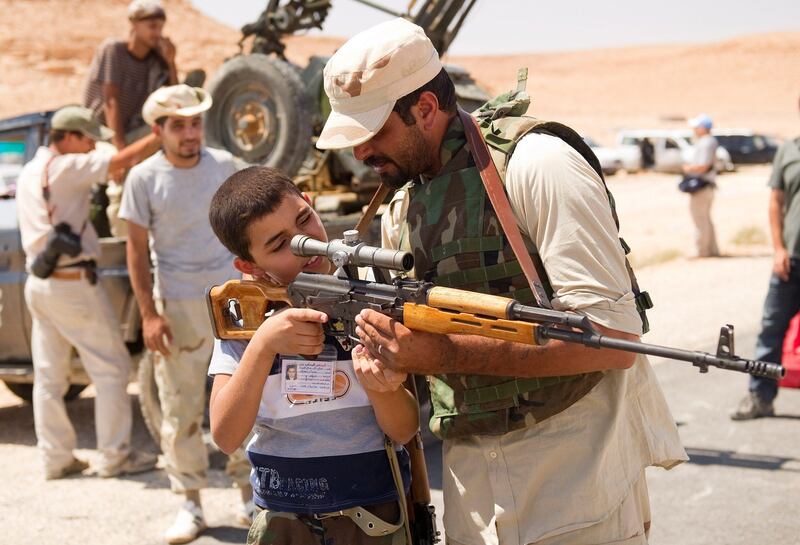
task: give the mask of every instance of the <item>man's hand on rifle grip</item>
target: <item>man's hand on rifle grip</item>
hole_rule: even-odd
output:
[[[387,368],[401,373],[430,374],[438,370],[446,352],[447,336],[419,331],[413,331],[391,318],[373,310],[362,310],[356,318],[356,333],[366,349]]]

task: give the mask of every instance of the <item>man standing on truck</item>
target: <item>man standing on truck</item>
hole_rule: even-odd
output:
[[[152,357],[162,413],[161,442],[172,490],[185,496],[185,501],[165,536],[168,543],[185,543],[196,538],[206,527],[200,501],[200,490],[207,485],[208,456],[203,441],[202,426],[206,397],[206,375],[213,348],[213,336],[205,302],[205,288],[239,276],[232,265],[233,258],[212,232],[208,217],[211,198],[222,183],[238,169],[230,152],[203,147],[203,113],[211,107],[211,98],[203,89],[182,84],[157,89],[144,103],[143,118],[162,139],[162,151],[130,171],[126,185],[119,214],[128,224],[127,256],[129,272],[142,317],[144,342]],[[249,483],[250,464],[241,448],[229,458],[227,471],[241,491],[242,503],[237,514],[237,522],[249,524],[252,513],[252,489]],[[155,282],[151,282],[151,259]]]
[[[130,23],[130,32],[127,40],[108,39],[99,47],[91,64],[84,91],[83,104],[93,112],[96,119],[116,132],[111,141],[116,148],[120,149],[151,132],[140,114],[146,98],[160,86],[177,84],[178,80],[175,60],[176,48],[169,39],[163,35],[166,13],[160,0],[133,0],[128,7],[128,16]],[[124,177],[124,171],[111,171],[111,178],[117,182],[110,185],[107,190],[109,202],[108,215],[112,232],[121,237],[124,233],[116,216],[122,191],[121,183]]]
[[[150,133],[150,129],[143,120],[141,110],[147,97],[158,87],[177,84],[177,69],[175,63],[175,47],[169,39],[163,35],[163,28],[166,21],[166,14],[160,0],[135,0],[128,6],[128,17],[130,21],[130,33],[127,40],[108,39],[99,47],[91,64],[84,92],[84,105],[93,111],[95,117],[116,132],[111,141],[119,150],[127,144]]]
[[[56,479],[88,469],[88,463],[75,457],[76,435],[67,414],[63,398],[68,386],[72,347],[76,348],[83,365],[96,387],[95,423],[99,456],[93,472],[103,478],[149,470],[155,466],[156,456],[130,450],[132,418],[130,399],[126,391],[131,367],[130,357],[123,340],[119,323],[103,289],[97,282],[96,262],[100,252],[97,234],[88,220],[90,188],[105,179],[110,169],[129,168],[158,149],[159,140],[155,135],[141,140],[115,154],[95,150],[95,142],[112,137],[113,132],[93,119],[91,110],[78,106],[66,106],[55,113],[51,120],[50,144],[39,148],[31,161],[24,166],[19,178],[16,197],[22,243],[28,272],[25,288],[25,298],[32,317],[31,343],[34,372],[33,404],[35,429],[47,479]]]

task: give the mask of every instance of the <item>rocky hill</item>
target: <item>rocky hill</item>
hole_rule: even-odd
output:
[[[513,86],[517,67],[526,66],[530,69],[529,90],[535,100],[531,112],[540,117],[560,120],[609,144],[619,128],[683,126],[682,119],[701,111],[709,112],[720,126],[745,126],[785,137],[800,131],[797,109],[800,81],[800,32],[746,36],[716,44],[633,47],[560,53],[524,54],[501,57],[450,57],[446,61],[464,66],[487,88],[498,93]],[[125,37],[128,29],[125,9],[129,0],[3,0],[0,19],[0,117],[54,108],[66,103],[79,101],[88,64],[97,45],[108,37]],[[179,70],[202,67],[210,74],[227,58],[237,53],[238,31],[213,20],[193,8],[187,0],[165,0],[168,16],[166,32],[177,45]],[[299,37],[289,40],[287,54],[294,63],[303,64],[310,54],[329,55],[343,40],[339,38]]]

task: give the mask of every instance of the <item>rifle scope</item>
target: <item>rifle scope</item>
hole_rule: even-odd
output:
[[[412,254],[404,251],[384,249],[367,245],[358,240],[348,241],[340,239],[335,239],[325,243],[304,235],[297,235],[292,238],[290,246],[292,253],[298,256],[308,257],[315,256],[324,256],[333,262],[336,267],[353,266],[376,267],[398,271],[408,271],[413,268],[414,262]]]

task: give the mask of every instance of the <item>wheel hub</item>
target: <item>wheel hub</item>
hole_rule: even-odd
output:
[[[276,120],[272,103],[268,96],[264,92],[251,91],[241,95],[235,99],[231,106],[228,126],[235,145],[244,152],[249,153],[255,152],[266,146],[271,146],[275,138],[274,131]],[[256,155],[265,155],[262,151]]]

